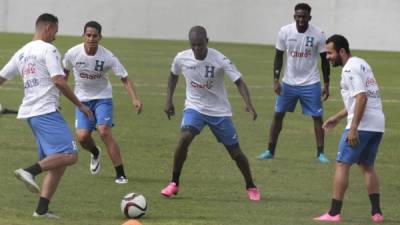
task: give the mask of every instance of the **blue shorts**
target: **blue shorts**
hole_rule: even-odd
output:
[[[81,102],[91,109],[96,120],[92,121],[86,116],[86,115],[78,109],[77,107],[75,111],[76,117],[75,125],[76,129],[86,129],[91,131],[95,130],[97,125],[106,125],[110,127],[114,126],[113,125],[113,103],[111,98],[107,99],[103,99],[93,100],[85,102]]]
[[[282,113],[295,111],[294,110],[299,99],[301,104],[303,114],[311,116],[315,116],[318,117],[323,115],[323,111],[321,97],[321,89],[320,82],[311,85],[303,86],[293,86],[286,84],[282,82],[281,85],[281,93],[276,97],[275,112]]]
[[[38,156],[40,160],[50,155],[58,153],[64,153],[77,154],[77,149],[76,144],[73,138],[73,136],[67,124],[60,113],[56,111],[56,112],[46,114],[28,118],[28,123],[31,128],[34,135],[35,136],[38,149]]]
[[[359,143],[355,147],[351,147],[346,140],[349,131],[347,128],[343,133],[339,143],[339,149],[336,160],[339,162],[347,164],[351,164],[355,163],[368,166],[373,166],[378,150],[379,145],[382,138],[383,134],[382,132],[358,131],[359,137]]]
[[[208,116],[200,113],[192,109],[185,109],[183,115],[181,126],[182,131],[186,129],[193,130],[194,128],[194,135],[199,134],[205,125],[208,125],[211,130],[218,141],[226,146],[232,146],[238,144],[238,137],[234,126],[230,117],[220,117]]]

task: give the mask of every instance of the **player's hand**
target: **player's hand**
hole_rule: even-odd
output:
[[[172,118],[170,117],[175,115],[175,111],[174,106],[172,102],[167,102],[165,106],[164,111],[166,114],[169,120]]]
[[[329,90],[329,85],[325,85],[322,91],[322,100],[325,101],[327,100],[330,95]]]
[[[142,110],[143,105],[139,99],[133,99],[132,102],[133,106],[134,106],[137,113],[138,114],[139,114],[143,111]]]
[[[82,104],[79,108],[79,110],[85,114],[86,114],[86,116],[90,119],[88,120],[94,121],[94,117],[93,113],[90,108],[89,109],[86,105]]]
[[[253,106],[246,106],[245,111],[250,113],[252,115],[253,119],[254,122],[256,120],[258,115]]]
[[[274,92],[277,94],[275,95],[280,95],[281,89],[281,85],[279,81],[274,81],[274,86],[273,84]]]
[[[328,132],[334,128],[337,124],[339,122],[337,118],[333,116],[333,117],[328,118],[323,124],[322,127],[326,133],[327,132]]]
[[[346,141],[351,147],[352,147],[356,146],[359,142],[359,140],[358,131],[353,129],[350,129],[347,136]]]

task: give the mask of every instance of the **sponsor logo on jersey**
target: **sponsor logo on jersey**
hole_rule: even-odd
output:
[[[209,82],[202,84],[197,83],[193,81],[190,82],[190,84],[193,88],[202,89],[211,89],[213,86],[213,81],[210,80]]]
[[[298,40],[294,38],[291,38],[287,40],[290,42],[296,42]]]
[[[367,78],[365,85],[366,83],[366,87],[372,86],[376,86],[377,84],[376,80],[373,78]]]
[[[85,63],[86,62],[78,61],[74,64],[77,65],[84,65]]]
[[[303,52],[297,51],[292,51],[290,52],[290,56],[296,58],[306,58],[311,56],[312,55],[311,50],[308,49]]]
[[[80,78],[92,80],[99,79],[103,78],[102,77],[102,75],[100,73],[96,74],[90,74],[83,72],[82,72],[79,74]]]

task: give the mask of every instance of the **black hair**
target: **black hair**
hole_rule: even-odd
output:
[[[306,3],[298,3],[295,7],[294,9],[295,11],[300,10],[305,10],[309,12],[311,15],[311,6]]]
[[[39,24],[44,23],[51,23],[58,24],[58,18],[55,16],[51,14],[47,13],[44,13],[40,15],[37,19],[35,24],[36,28]]]
[[[326,40],[326,44],[333,43],[336,51],[339,52],[340,49],[345,49],[346,53],[349,54],[350,52],[348,40],[342,35],[336,34],[334,34]]]
[[[194,26],[190,29],[189,34],[189,38],[190,36],[190,34],[194,32],[200,34],[205,35],[203,36],[207,38],[207,32],[205,28],[201,26]]]
[[[102,28],[102,27],[98,22],[94,21],[90,21],[86,23],[84,27],[84,33],[86,32],[86,28],[88,27],[95,28],[101,36]]]

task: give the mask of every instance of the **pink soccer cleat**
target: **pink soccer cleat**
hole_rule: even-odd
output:
[[[255,188],[248,188],[247,191],[248,196],[249,200],[254,201],[260,201],[261,197],[260,193],[258,189],[254,187]]]
[[[329,213],[326,213],[324,214],[319,217],[314,218],[313,220],[317,221],[328,222],[339,222],[341,221],[341,217],[340,214],[338,214],[334,216],[329,215]]]
[[[384,218],[382,214],[378,213],[377,213],[372,216],[371,217],[371,221],[379,223],[377,222],[383,222],[384,220]]]
[[[164,196],[169,198],[170,197],[173,195],[177,195],[179,190],[179,188],[176,184],[175,182],[171,182],[168,186],[161,190],[161,194]]]

